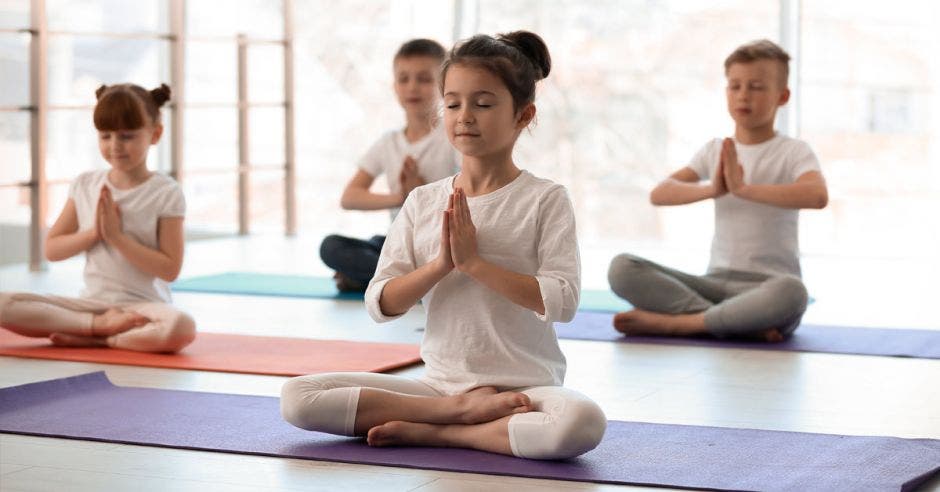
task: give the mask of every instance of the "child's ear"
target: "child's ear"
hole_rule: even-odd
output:
[[[789,88],[785,88],[780,94],[778,102],[778,107],[781,106],[785,105],[789,100],[791,93]]]
[[[526,128],[530,124],[534,118],[536,114],[536,107],[533,103],[529,103],[523,108],[519,111],[519,115],[518,120],[516,126],[519,130]]]
[[[151,145],[157,144],[161,138],[164,128],[162,124],[156,122],[151,138]]]

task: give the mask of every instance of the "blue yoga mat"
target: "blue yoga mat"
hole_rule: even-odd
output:
[[[180,292],[193,292],[283,297],[318,298],[348,300],[363,300],[363,292],[339,292],[332,279],[325,277],[244,272],[226,272],[220,274],[192,277],[180,280],[172,284],[172,290]]]
[[[350,300],[363,300],[363,293],[340,293],[336,288],[332,279],[324,277],[244,272],[227,272],[220,274],[192,277],[175,282],[172,286],[174,291],[288,297],[339,299]],[[631,305],[608,290],[582,290],[580,310],[606,312],[618,312],[630,309]]]
[[[613,314],[594,312],[578,312],[571,323],[554,325],[558,338],[632,343],[718,347],[786,351],[810,352],[940,359],[940,330],[921,330],[893,328],[868,328],[803,324],[796,330],[791,338],[781,343],[770,343],[744,340],[705,338],[641,336],[626,336],[616,331],[612,325]]]
[[[853,436],[612,421],[600,446],[576,459],[561,461],[536,461],[463,449],[401,448],[370,448],[360,440],[295,429],[281,419],[278,398],[115,386],[100,372],[0,389],[0,432],[201,450],[439,470],[619,484],[651,485],[718,490],[817,491],[847,490],[882,491],[911,490],[940,471],[940,440]]]

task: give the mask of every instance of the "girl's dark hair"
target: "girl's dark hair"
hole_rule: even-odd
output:
[[[137,85],[131,84],[118,84],[109,86],[103,85],[96,90],[97,103],[94,110],[94,126],[100,131],[134,130],[144,127],[147,123],[156,124],[160,122],[160,109],[170,98],[171,92],[170,87],[164,84],[157,88],[149,91]]]
[[[512,96],[515,111],[535,100],[535,83],[546,77],[551,69],[551,59],[546,44],[540,36],[532,32],[520,30],[504,34],[498,34],[495,38],[488,35],[476,35],[460,42],[453,47],[443,64],[440,85],[442,94],[444,89],[444,83],[449,68],[454,65],[472,66],[486,69],[501,79]]]
[[[427,57],[435,59],[439,62],[443,61],[446,55],[446,51],[444,47],[434,40],[423,38],[409,40],[401,45],[394,57],[394,61],[401,58],[420,57]]]

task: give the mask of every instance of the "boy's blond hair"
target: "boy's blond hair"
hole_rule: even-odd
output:
[[[724,65],[726,75],[731,65],[738,63],[749,63],[761,60],[770,60],[777,61],[780,68],[779,72],[780,78],[781,88],[786,88],[788,83],[789,67],[790,56],[785,50],[775,43],[766,39],[761,39],[744,44],[735,49],[725,60]]]

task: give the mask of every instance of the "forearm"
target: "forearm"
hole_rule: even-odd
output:
[[[804,208],[815,209],[820,209],[825,207],[828,201],[828,195],[825,186],[814,183],[792,183],[780,185],[764,185],[756,184],[744,185],[733,192],[736,196],[747,200],[783,208],[800,209]]]
[[[367,190],[354,189],[345,191],[341,199],[341,208],[348,210],[377,210],[388,209],[401,206],[403,202],[402,196],[398,194],[383,194],[373,193]]]
[[[538,282],[534,276],[517,273],[503,268],[479,258],[477,258],[464,268],[464,272],[477,281],[502,295],[514,303],[531,310],[543,316],[545,308],[542,298]]]
[[[69,234],[64,234],[57,236],[47,238],[45,249],[46,258],[50,261],[59,261],[67,259],[88,250],[98,242],[98,237],[94,228]]]
[[[413,306],[435,285],[450,272],[450,268],[445,268],[440,261],[435,260],[420,267],[411,272],[392,279],[385,285],[380,296],[379,305],[382,312],[385,316],[395,316],[405,313]]]
[[[679,205],[697,202],[703,200],[715,197],[715,191],[712,184],[704,184],[684,182],[674,179],[667,179],[654,188],[650,195],[650,200],[653,205]]]
[[[150,248],[138,242],[131,237],[122,233],[109,243],[115,248],[134,266],[140,270],[166,281],[171,282],[177,278],[182,264],[182,259],[175,259],[162,251]]]

